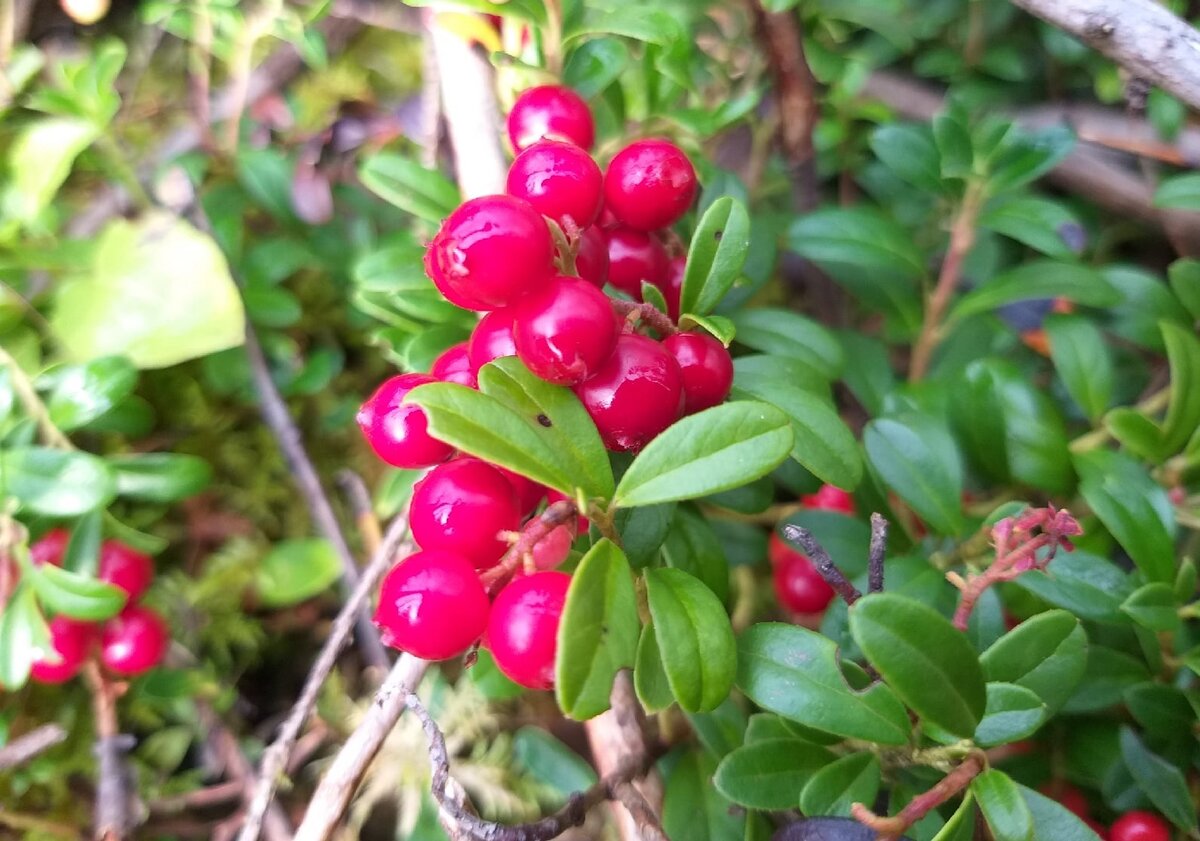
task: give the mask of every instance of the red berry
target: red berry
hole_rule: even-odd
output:
[[[668,315],[674,321],[678,321],[681,314],[681,295],[686,269],[686,257],[681,256],[670,259],[664,280],[659,286],[668,307]]]
[[[602,202],[603,178],[599,167],[586,151],[573,144],[549,140],[545,140],[534,144],[518,155],[509,171],[507,179],[507,192],[530,203],[540,214],[553,220],[565,231],[584,229],[592,224],[599,214]]]
[[[543,571],[553,569],[563,563],[568,556],[575,537],[575,532],[570,525],[562,525],[553,529],[534,545],[532,552],[533,565],[538,570]]]
[[[356,419],[369,445],[381,459],[393,466],[410,469],[427,467],[444,461],[452,455],[453,448],[429,435],[426,415],[418,405],[402,403],[405,397],[414,387],[437,381],[432,377],[421,374],[403,374],[391,378],[384,382],[362,406]]]
[[[107,582],[125,591],[130,602],[137,600],[148,588],[154,576],[154,566],[151,558],[115,540],[105,540],[100,546],[97,576],[99,580]]]
[[[824,510],[840,512],[852,516],[857,512],[852,495],[845,491],[832,485],[825,484],[820,487],[816,493],[802,496],[800,501],[804,508],[816,510]]]
[[[585,101],[571,89],[562,86],[548,85],[527,89],[517,98],[507,118],[507,132],[514,150],[520,152],[539,140],[546,138],[572,143],[584,149],[590,149],[594,140],[594,123],[590,109]]]
[[[608,240],[606,234],[599,228],[593,225],[585,230],[580,237],[576,259],[576,268],[578,276],[601,289],[608,282],[609,268]]]
[[[41,538],[30,545],[29,552],[31,561],[36,565],[49,564],[55,566],[61,566],[70,538],[70,533],[64,528],[53,528],[44,534]]]
[[[470,561],[453,553],[441,551],[423,551],[411,555],[392,568],[385,577],[381,587],[380,601],[374,616],[374,623],[380,628],[382,641],[386,644],[424,659],[441,660],[461,654],[482,635],[487,626],[489,607],[488,598]]]
[[[410,526],[414,540],[423,549],[455,553],[469,560],[478,568],[492,566],[504,553],[510,544],[497,535],[503,531],[515,531],[520,525],[521,513],[511,484],[499,471],[480,459],[465,457],[435,467],[415,485],[410,508]]]
[[[570,582],[570,576],[563,572],[548,571],[516,578],[500,592],[494,603],[488,626],[489,644],[498,669],[515,682],[531,689],[551,689],[555,681],[555,657],[559,624]]]
[[[96,634],[96,625],[62,616],[57,616],[49,622],[51,645],[60,662],[52,663],[48,661],[49,652],[41,651],[35,652],[31,673],[32,680],[46,684],[55,684],[62,683],[74,677],[80,670],[88,655]]]
[[[678,147],[664,140],[649,139],[633,142],[617,153],[610,163],[605,176],[605,204],[624,225],[646,231],[667,227],[682,217],[691,205],[697,186],[696,174],[690,160]]]
[[[1171,830],[1167,823],[1154,814],[1142,811],[1131,811],[1124,814],[1113,823],[1110,829],[1110,835],[1111,841],[1171,841]]]
[[[626,227],[618,227],[608,232],[608,283],[637,300],[641,300],[641,283],[645,281],[661,287],[666,279],[668,267],[668,258],[661,244],[652,235]]]
[[[665,338],[662,343],[679,364],[683,377],[685,400],[684,413],[691,414],[718,405],[726,399],[732,386],[734,372],[732,360],[726,348],[711,335],[695,332],[680,332]]]
[[[471,310],[488,310],[508,305],[539,286],[553,274],[554,249],[550,233],[544,219],[528,202],[511,196],[494,195],[467,200],[447,218],[425,252],[425,266],[427,273],[444,296],[454,304]]]
[[[471,373],[477,377],[480,369],[489,362],[502,357],[516,355],[516,347],[513,332],[512,310],[503,309],[488,313],[480,320],[474,329],[468,343],[468,353]]]
[[[498,465],[491,465],[507,479],[512,488],[522,515],[529,513],[546,497],[547,489],[540,484],[530,479]]]
[[[613,353],[592,378],[575,387],[575,391],[597,427],[605,445],[609,450],[638,451],[681,416],[683,401],[683,376],[674,358],[658,342],[638,334],[622,334],[617,340]]]
[[[773,581],[778,602],[791,612],[802,614],[814,614],[825,610],[836,593],[819,574],[808,557],[790,547],[776,534],[772,534],[768,549],[773,567]]]
[[[518,356],[531,372],[542,379],[557,385],[575,385],[590,377],[607,360],[615,345],[621,324],[608,297],[594,286],[578,278],[559,277],[511,308],[515,343]]]
[[[468,350],[468,343],[464,341],[451,346],[444,351],[432,362],[429,375],[439,381],[456,383],[473,388],[477,387],[475,376],[472,372],[470,362]]]
[[[159,614],[141,605],[130,605],[116,618],[110,620],[104,625],[101,646],[101,661],[111,672],[128,676],[141,674],[157,666],[165,655],[169,642],[169,633],[165,622]]]

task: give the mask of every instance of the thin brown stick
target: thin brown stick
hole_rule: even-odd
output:
[[[852,816],[866,826],[876,831],[878,841],[894,841],[902,836],[913,825],[934,809],[964,790],[985,767],[985,759],[981,752],[970,756],[930,789],[911,800],[900,813],[892,817],[879,817],[862,803],[854,803],[851,808]]]
[[[129,736],[120,734],[116,708],[118,689],[103,673],[95,660],[89,660],[84,667],[84,675],[92,696],[96,736],[94,748],[98,764],[98,776],[95,795],[93,834],[96,841],[120,841],[132,827],[131,800],[133,796],[125,755],[133,746],[134,740]]]
[[[573,523],[578,515],[577,505],[572,500],[560,500],[550,505],[537,517],[529,521],[522,530],[518,538],[497,563],[480,575],[481,582],[490,595],[508,581],[543,538],[560,526]]]
[[[884,587],[884,565],[887,545],[888,523],[884,516],[873,512],[870,518],[871,535],[868,558],[868,592],[873,593],[883,592]]]
[[[12,740],[12,741],[0,748],[0,770],[5,770],[22,765],[66,740],[68,734],[65,729],[53,723],[40,726],[29,732]]]
[[[225,775],[240,786],[242,802],[248,805],[252,794],[253,771],[235,736],[208,702],[202,701],[197,704],[198,716],[206,731]],[[278,804],[271,804],[263,823],[263,835],[267,841],[289,841],[291,834],[291,825]],[[224,837],[231,837],[240,819],[235,817],[223,824],[227,833]]]
[[[787,523],[781,530],[783,537],[788,541],[799,545],[822,577],[841,597],[849,605],[853,605],[863,594],[851,583],[833,561],[829,554],[808,529]]]
[[[624,670],[618,673],[612,690],[610,709],[587,722],[587,734],[596,766],[602,777],[617,775],[629,757],[644,756],[647,752],[645,737],[639,717],[640,707],[635,694],[630,673]],[[642,841],[637,817],[630,812],[621,801],[615,800],[610,805],[622,841]],[[652,812],[661,814],[663,798],[661,782],[656,774],[649,774],[638,785]]]
[[[207,809],[232,803],[242,799],[245,786],[241,780],[230,780],[182,794],[164,798],[148,803],[150,813],[160,815],[177,813],[193,809]]]

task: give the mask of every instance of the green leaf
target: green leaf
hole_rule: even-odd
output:
[[[789,421],[777,408],[758,402],[736,401],[717,406],[682,419],[652,441],[635,459],[623,476],[615,492],[613,503],[619,507],[634,507],[703,496],[745,484],[767,474],[781,463],[791,450],[793,437]]]
[[[296,604],[320,594],[338,580],[341,574],[341,563],[331,544],[322,538],[285,540],[277,543],[260,562],[255,574],[255,585],[262,603],[268,607],[283,607]]]
[[[691,712],[714,710],[730,693],[736,672],[736,645],[728,617],[720,600],[699,580],[679,569],[646,569],[644,574],[650,611],[655,627],[671,644],[660,648],[660,654],[672,693],[684,710]]]
[[[1023,622],[991,646],[979,659],[988,682],[1012,683],[1033,691],[1044,701],[1051,715],[1063,706],[1082,677],[1086,666],[1087,638],[1078,619],[1066,611],[1052,610],[1033,617]]]
[[[1200,173],[1186,173],[1164,179],[1155,190],[1154,205],[1161,208],[1191,211],[1200,211]]]
[[[937,611],[915,600],[900,595],[875,593],[858,600],[849,610],[850,629],[854,639],[867,658],[906,705],[935,725],[963,738],[973,735],[984,713],[986,702],[985,680],[976,655],[968,639]]]
[[[990,682],[986,685],[987,703],[984,715],[974,734],[973,740],[981,746],[988,747],[1018,741],[1032,735],[1046,720],[1048,711],[1046,706],[1033,690],[1012,683]]]
[[[546,24],[546,15],[542,0],[406,0],[406,5],[417,7],[431,7],[437,10],[462,10],[510,17],[543,26]]]
[[[653,623],[647,623],[643,628],[638,645],[634,670],[634,680],[635,690],[639,700],[647,712],[658,712],[670,706],[675,701],[663,664]]]
[[[1157,737],[1172,739],[1179,733],[1188,731],[1195,724],[1196,714],[1186,694],[1176,687],[1152,682],[1144,682],[1126,688],[1122,694],[1122,699],[1133,718],[1148,732]]]
[[[980,226],[1013,239],[1052,258],[1069,261],[1077,257],[1076,250],[1072,247],[1073,231],[1083,231],[1080,219],[1062,203],[1036,196],[1013,196],[990,205],[980,218]]]
[[[1063,297],[1075,303],[1091,306],[1106,307],[1119,302],[1120,296],[1096,269],[1081,264],[1047,260],[1035,260],[1000,273],[983,285],[966,294],[952,307],[947,319],[947,324],[996,309],[1004,305],[1019,301]]]
[[[98,567],[99,553],[102,542],[102,513],[98,510],[93,510],[76,520],[71,528],[70,537],[61,564],[63,569],[86,576],[94,577]]]
[[[1031,811],[1016,783],[1004,772],[992,769],[977,776],[971,783],[971,790],[982,812],[995,841],[1031,841],[1034,837],[1034,819]]]
[[[157,210],[132,221],[118,219],[110,223],[98,237],[88,271],[57,286],[51,323],[55,334],[71,358],[80,362],[110,355],[125,355],[139,368],[161,368],[243,344],[245,311],[222,252],[211,238],[172,214]]]
[[[1034,180],[1052,168],[1070,153],[1075,143],[1074,133],[1068,126],[1060,126],[1034,131],[1010,125],[1009,129],[989,156],[989,188],[993,194],[1005,190],[1011,190]]]
[[[975,802],[969,787],[958,807],[946,822],[944,826],[933,836],[932,841],[970,841],[974,838],[975,818]]]
[[[61,430],[68,431],[81,427],[110,410],[132,392],[137,380],[137,372],[126,359],[116,356],[108,356],[78,365],[66,365],[52,370],[38,378],[37,387],[51,391],[45,402],[52,422]]]
[[[613,681],[618,669],[635,666],[639,632],[637,601],[630,567],[624,553],[608,539],[602,539],[592,547],[580,562],[571,580],[558,631],[556,658],[556,695],[559,706],[565,714],[578,720],[590,718],[609,708]]]
[[[43,605],[55,613],[82,620],[101,621],[113,617],[124,608],[128,595],[118,587],[96,579],[46,564],[36,567],[31,578],[31,584]]]
[[[750,393],[762,393],[777,385],[800,389],[820,396],[831,404],[829,379],[818,373],[815,369],[798,358],[783,355],[749,354],[734,359],[734,387]]]
[[[695,326],[699,326],[727,347],[736,339],[736,327],[731,319],[717,315],[701,315],[693,313],[684,312],[680,317],[679,323],[680,329],[688,330]]]
[[[84,452],[59,450],[40,447],[21,447],[0,452],[0,496],[14,496],[20,503],[23,510],[49,517],[70,518],[107,505],[115,494],[115,481],[111,469],[100,459]]]
[[[1062,709],[1068,713],[1084,713],[1104,710],[1120,702],[1126,689],[1151,678],[1144,659],[1104,646],[1093,644],[1088,648],[1084,675],[1077,685],[1071,697]]]
[[[812,728],[847,738],[855,738],[891,745],[906,744],[911,729],[907,712],[888,686],[876,682],[860,692],[851,689],[838,666],[836,645],[832,640],[803,628],[777,623],[760,623],[753,626],[741,635],[738,646],[738,687],[760,707]]]
[[[1161,461],[1163,454],[1162,431],[1158,423],[1136,409],[1125,407],[1117,407],[1108,412],[1103,419],[1104,428],[1124,447],[1139,458],[1153,462]]]
[[[1080,492],[1095,514],[1150,581],[1170,582],[1174,580],[1176,563],[1174,545],[1175,523],[1173,509],[1165,491],[1142,466],[1125,455],[1107,450],[1095,450],[1074,455],[1074,462],[1081,479]]]
[[[940,421],[926,415],[908,414],[895,417],[879,418],[868,423],[864,429],[863,440],[869,460],[885,484],[911,507],[936,532],[944,534],[958,534],[964,527],[961,509],[961,498],[963,483],[962,466],[956,442]]]
[[[629,66],[631,58],[628,47],[619,38],[601,37],[587,40],[570,52],[563,71],[563,82],[586,99],[595,97],[620,78],[624,70]]]
[[[691,841],[743,841],[744,820],[711,783],[716,769],[716,760],[706,753],[698,750],[691,750],[682,755],[665,775],[662,820],[663,829],[669,838]]]
[[[1112,623],[1121,621],[1120,607],[1133,588],[1126,573],[1114,564],[1102,557],[1077,550],[1073,552],[1058,554],[1045,571],[1035,570],[1022,574],[1014,583],[1021,588],[1033,593],[1054,606],[1063,608],[1087,620]]]
[[[701,218],[690,243],[680,301],[680,312],[704,315],[715,309],[741,273],[750,245],[750,221],[744,206],[730,197],[721,197],[711,204]]]
[[[100,128],[92,121],[70,116],[42,117],[25,124],[16,135],[8,149],[6,185],[0,196],[0,217],[17,221],[25,225],[33,223],[48,205],[70,173],[75,158],[99,136]]]
[[[933,136],[939,153],[941,174],[948,178],[963,178],[973,171],[974,153],[973,143],[965,123],[965,119],[956,113],[945,112],[935,115],[932,121]]]
[[[832,762],[835,756],[824,748],[794,738],[764,740],[741,746],[724,757],[718,766],[713,781],[718,791],[731,801],[747,808],[776,811],[795,808],[801,790],[816,771]]]
[[[1043,325],[1048,335],[1051,355],[1055,368],[1072,398],[1093,422],[1103,414],[1111,402],[1114,380],[1111,355],[1102,333],[1090,319],[1076,315],[1055,315],[1048,316]]]
[[[679,506],[674,512],[669,530],[661,546],[662,557],[668,567],[685,572],[695,577],[724,604],[729,601],[729,566],[710,522],[707,518],[688,506]],[[648,508],[631,509],[635,511],[654,510],[654,506]]]
[[[439,171],[427,169],[413,159],[390,153],[376,153],[365,158],[359,166],[359,177],[365,187],[400,209],[426,221],[439,223],[454,211],[462,201],[459,191],[449,179]]]
[[[942,191],[945,185],[942,179],[940,157],[929,126],[925,124],[891,123],[877,128],[871,135],[869,143],[872,151],[880,161],[900,179],[924,191],[936,194]]]
[[[1165,633],[1177,631],[1181,625],[1173,586],[1162,582],[1152,582],[1141,587],[1132,593],[1120,606],[1121,612],[1127,615],[1140,625],[1156,632]]]
[[[238,181],[259,205],[280,221],[291,222],[295,220],[292,197],[292,188],[294,165],[287,155],[277,147],[255,148],[243,145],[236,153],[236,173]]]
[[[1200,259],[1188,258],[1182,258],[1172,263],[1167,271],[1171,288],[1177,298],[1194,318],[1200,319]]]
[[[802,216],[788,227],[787,241],[792,250],[834,273],[846,268],[859,271],[883,271],[899,274],[911,280],[925,276],[926,264],[911,235],[894,221],[877,210],[859,205],[845,208],[822,208]]]
[[[815,773],[804,786],[800,796],[800,809],[807,816],[850,816],[852,803],[861,803],[869,807],[874,804],[881,784],[881,769],[878,757],[868,751],[844,756],[828,764]]]
[[[788,310],[769,308],[754,308],[739,312],[733,318],[737,333],[738,343],[762,352],[797,359],[806,364],[827,381],[838,377],[844,365],[844,356],[835,336],[817,322]]]
[[[596,772],[577,754],[556,738],[539,727],[525,726],[518,729],[513,736],[514,763],[540,783],[555,790],[563,800],[575,792],[584,791],[596,782]]]
[[[1162,423],[1163,450],[1166,455],[1172,455],[1180,451],[1200,426],[1200,340],[1193,329],[1186,328],[1176,323],[1164,320],[1160,323],[1170,368],[1170,398],[1166,415]]]
[[[1150,751],[1131,728],[1122,727],[1120,733],[1120,746],[1122,759],[1138,786],[1159,812],[1178,827],[1186,831],[1194,830],[1197,825],[1196,808],[1192,800],[1185,777],[1179,768]]]
[[[108,462],[115,472],[117,494],[124,497],[162,503],[177,501],[193,495],[207,487],[212,477],[212,469],[206,460],[193,455],[170,453],[144,453],[109,457]]]
[[[1035,838],[1057,841],[1100,841],[1099,836],[1077,816],[1052,799],[1024,786],[1017,786],[1033,817]]]
[[[632,5],[615,2],[609,4],[590,2],[583,5],[583,13],[576,23],[565,27],[562,41],[566,45],[582,37],[594,34],[617,35],[653,44],[667,45],[683,38],[685,34],[678,19],[666,10],[643,5]]]
[[[13,690],[20,688],[26,682],[35,659],[42,652],[48,652],[52,649],[49,630],[39,610],[31,587],[22,583],[14,591],[0,616],[0,686]]]

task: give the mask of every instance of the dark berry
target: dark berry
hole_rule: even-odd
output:
[[[638,451],[681,416],[683,401],[683,376],[676,361],[658,342],[638,334],[622,334],[617,340],[613,353],[592,378],[575,387],[575,391],[594,422],[606,447],[618,451]]]
[[[374,623],[380,628],[382,642],[426,660],[442,660],[464,653],[483,633],[487,626],[489,607],[488,598],[471,563],[461,556],[445,551],[422,551],[409,556],[391,569],[382,582],[379,604],[374,615]]]
[[[464,341],[451,346],[441,353],[433,362],[430,369],[430,376],[440,381],[457,383],[473,388],[477,387],[475,376],[471,369],[468,348],[468,343]]]
[[[483,366],[496,359],[516,355],[516,347],[513,332],[512,312],[508,308],[488,313],[479,321],[472,333],[468,343],[468,354],[471,373],[476,377]]]
[[[421,374],[402,374],[386,380],[362,406],[356,419],[369,445],[380,458],[393,466],[412,469],[426,467],[442,462],[452,455],[454,449],[429,435],[425,412],[417,405],[402,403],[405,397],[414,387],[437,381],[432,377]]]
[[[150,557],[114,540],[105,540],[100,546],[97,575],[98,578],[125,591],[130,602],[136,601],[148,588],[154,576],[154,565]]]
[[[30,560],[36,565],[49,564],[53,566],[61,566],[70,538],[70,533],[64,528],[53,528],[44,534],[41,538],[30,545],[29,550]]]
[[[1167,823],[1156,815],[1145,811],[1131,811],[1125,813],[1113,823],[1110,829],[1110,841],[1171,841],[1171,830]]]
[[[555,682],[555,659],[558,627],[570,583],[570,576],[563,572],[546,571],[516,578],[501,591],[494,602],[488,626],[489,645],[498,669],[515,682],[531,689],[552,689]]]
[[[696,174],[690,160],[678,147],[664,140],[649,139],[631,143],[614,156],[605,175],[605,204],[623,224],[640,230],[649,231],[669,226],[682,217],[691,205],[697,186]]]
[[[666,278],[668,263],[666,252],[656,238],[644,232],[624,227],[618,227],[608,232],[608,256],[609,260],[608,283],[637,300],[641,301],[641,283],[645,281],[661,287]]]
[[[836,593],[817,571],[808,557],[790,547],[776,534],[772,534],[768,547],[768,552],[773,568],[773,581],[777,598],[781,605],[791,612],[801,614],[814,614],[825,610]]]
[[[691,414],[718,405],[724,401],[732,387],[734,372],[732,360],[726,348],[711,335],[695,332],[679,332],[664,339],[662,343],[679,364],[683,377],[685,400],[684,413]]]
[[[602,202],[603,178],[600,169],[587,152],[574,144],[545,140],[531,145],[517,157],[509,171],[507,179],[507,193],[525,200],[541,214],[553,220],[565,231],[580,230],[591,225],[599,214]]]
[[[51,663],[49,652],[36,651],[31,671],[31,677],[34,681],[45,684],[59,684],[71,679],[79,672],[89,653],[96,636],[96,625],[59,615],[49,622],[50,642],[59,662]]]
[[[526,89],[517,99],[507,117],[507,132],[514,150],[520,152],[543,138],[547,138],[572,143],[584,149],[590,149],[594,141],[594,123],[590,109],[585,101],[571,89],[553,84]]]
[[[570,277],[559,277],[511,308],[517,355],[530,371],[540,378],[557,385],[575,385],[591,377],[608,358],[616,342],[621,323],[614,311],[610,300],[603,292],[584,280]]]
[[[519,527],[521,514],[513,487],[503,474],[482,460],[466,456],[435,467],[415,485],[410,508],[410,526],[414,540],[422,549],[452,552],[470,560],[478,569],[492,566],[510,546],[499,534],[505,531],[514,531]]]
[[[817,510],[825,510],[838,512],[853,516],[856,512],[853,496],[845,491],[832,485],[824,484],[813,494],[802,496],[800,501],[805,508]]]
[[[128,676],[141,674],[155,667],[162,661],[169,643],[169,635],[166,623],[158,613],[140,605],[129,605],[121,614],[104,625],[101,644],[101,660],[105,667],[117,674]]]
[[[608,282],[609,268],[608,240],[606,234],[594,225],[585,230],[580,237],[576,258],[576,268],[578,276],[601,289]]]
[[[444,296],[454,304],[471,310],[488,310],[508,305],[537,288],[553,274],[554,249],[549,229],[541,215],[526,201],[511,196],[495,195],[468,200],[447,218],[425,252],[425,265],[427,273]]]

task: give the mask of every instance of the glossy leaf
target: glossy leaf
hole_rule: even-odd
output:
[[[571,51],[563,71],[563,82],[585,98],[596,96],[619,78],[631,61],[630,51],[622,40],[610,37],[600,37],[587,40]]]
[[[131,393],[137,381],[137,370],[125,359],[118,356],[107,356],[76,365],[63,366],[39,377],[38,387],[50,389],[45,402],[52,422],[64,432],[76,429],[103,415]]]
[[[685,274],[680,300],[680,312],[704,315],[712,311],[720,302],[740,275],[750,244],[750,220],[744,206],[731,198],[722,196],[709,206],[700,219],[688,250]]]
[[[711,784],[716,768],[716,760],[702,751],[690,750],[682,755],[665,776],[662,818],[662,826],[669,838],[693,841],[743,841],[744,819],[732,809],[730,802]]]
[[[834,755],[826,749],[794,738],[762,740],[737,748],[724,757],[717,769],[713,783],[726,798],[746,808],[768,810],[783,810],[795,807],[801,790],[815,773],[833,761]]]
[[[21,583],[12,594],[0,615],[0,686],[12,690],[22,687],[27,680],[35,658],[39,652],[50,650],[50,632],[38,608],[33,589]]]
[[[1055,606],[1063,608],[1085,619],[1104,622],[1121,622],[1121,605],[1133,590],[1133,585],[1125,572],[1105,558],[1079,550],[1068,553],[1059,553],[1044,572],[1035,570],[1021,575],[1014,583],[1019,587],[1031,592]]]
[[[1179,605],[1176,600],[1173,587],[1163,582],[1153,582],[1136,589],[1120,606],[1120,610],[1140,625],[1152,631],[1163,633],[1170,633],[1179,629],[1181,622],[1178,613]]]
[[[675,700],[662,660],[653,623],[647,623],[643,628],[638,645],[634,670],[634,684],[637,697],[647,712],[657,712],[670,706]]]
[[[947,319],[950,323],[1018,301],[1062,297],[1079,304],[1101,307],[1118,303],[1119,295],[1097,270],[1077,263],[1037,260],[1003,272],[962,297],[951,309]]]
[[[1024,786],[1017,786],[1033,818],[1035,839],[1054,839],[1054,841],[1100,841],[1099,836],[1078,817],[1056,801]]]
[[[1082,223],[1076,215],[1062,203],[1035,196],[1019,196],[1006,199],[990,206],[980,217],[980,226],[1013,239],[1050,257],[1061,260],[1071,260],[1077,257],[1077,249],[1073,247],[1074,242],[1083,231]]]
[[[332,586],[340,577],[342,571],[340,562],[331,544],[323,538],[285,540],[278,543],[261,559],[255,575],[255,585],[260,598],[267,607],[290,606],[314,597]]]
[[[988,747],[1017,741],[1029,737],[1044,723],[1048,716],[1047,705],[1031,690],[1013,683],[990,682],[986,685],[987,701],[985,712],[974,734],[974,741],[981,746]]]
[[[1019,685],[1036,693],[1045,703],[1051,715],[1063,706],[1082,677],[1086,666],[1087,638],[1078,619],[1065,611],[1052,610],[1027,619],[991,646],[979,659],[988,682],[1005,682]]]
[[[212,477],[212,469],[207,461],[197,456],[175,453],[143,453],[109,457],[108,463],[114,470],[117,494],[123,497],[162,503],[177,501],[193,495],[207,487]]]
[[[788,310],[768,308],[755,308],[741,311],[733,317],[738,343],[764,353],[796,358],[807,365],[827,380],[837,377],[844,366],[844,355],[834,335],[819,323]]]
[[[1194,173],[1187,173],[1164,179],[1158,186],[1154,195],[1154,204],[1158,207],[1177,210],[1200,211],[1200,174]]]
[[[72,116],[48,116],[26,122],[10,141],[7,152],[7,173],[5,189],[0,194],[0,216],[27,224],[34,222],[51,201],[70,173],[75,158],[95,140],[102,130],[93,121]]]
[[[1100,330],[1089,319],[1074,315],[1050,315],[1044,323],[1055,368],[1072,398],[1093,422],[1100,417],[1110,404],[1114,382],[1111,355]]]
[[[1168,270],[1168,275],[1171,288],[1177,298],[1194,318],[1200,318],[1200,259],[1190,258],[1182,258],[1172,263]]]
[[[899,496],[935,531],[945,534],[958,534],[962,529],[961,498],[963,482],[962,466],[956,442],[938,420],[924,415],[909,414],[896,417],[878,418],[868,423],[863,434],[863,440],[869,460],[886,485]]]
[[[449,179],[439,171],[427,169],[412,159],[389,153],[377,153],[364,159],[359,168],[359,176],[364,186],[401,210],[430,222],[439,223],[461,203],[459,191]]]
[[[58,450],[40,447],[25,447],[0,451],[0,496],[12,496],[18,500],[23,510],[49,517],[65,518],[78,516],[109,504],[115,492],[115,482],[112,470],[100,459],[84,452]]]
[[[1034,823],[1033,814],[1015,782],[1004,772],[992,769],[977,776],[971,783],[971,790],[995,841],[1031,841],[1034,837]]]
[[[1120,733],[1120,746],[1122,759],[1138,786],[1160,812],[1179,828],[1190,831],[1197,827],[1196,807],[1192,800],[1184,774],[1174,765],[1149,750],[1133,730],[1122,726]]]
[[[868,752],[848,754],[829,763],[815,773],[804,786],[800,796],[800,807],[803,814],[815,816],[849,816],[852,804],[858,802],[870,807],[874,803],[881,784],[881,769],[878,757]]]
[[[902,227],[879,211],[861,205],[844,208],[821,208],[798,218],[787,230],[788,245],[796,252],[836,274],[841,266],[863,271],[881,270],[898,273],[911,279],[921,278],[926,272],[925,259],[917,249],[911,236]]]
[[[1194,331],[1169,321],[1163,321],[1160,325],[1168,358],[1170,371],[1170,399],[1162,427],[1162,447],[1165,455],[1172,455],[1180,451],[1200,426],[1200,340]]]
[[[540,783],[555,790],[564,801],[573,793],[585,790],[596,782],[596,772],[575,752],[543,729],[532,726],[523,726],[513,734],[513,748],[515,764]]]

